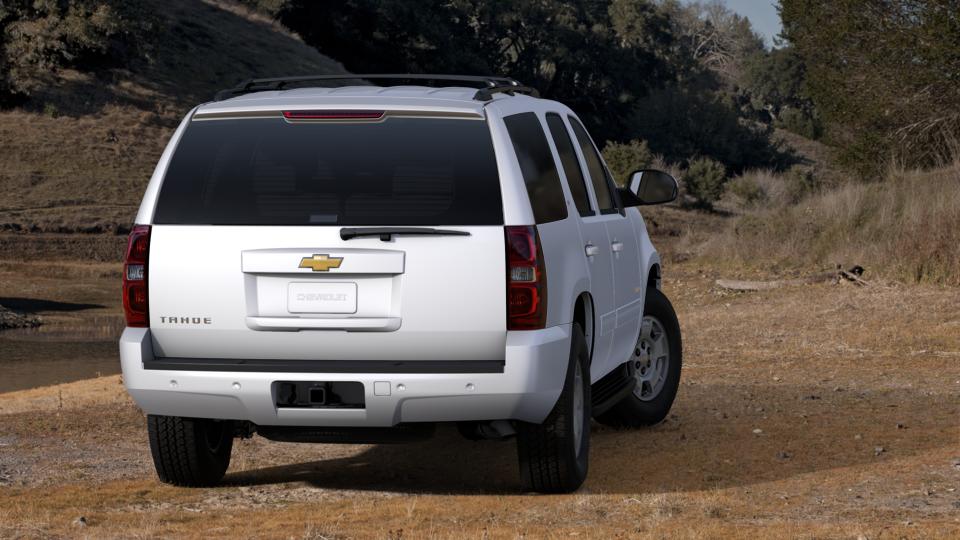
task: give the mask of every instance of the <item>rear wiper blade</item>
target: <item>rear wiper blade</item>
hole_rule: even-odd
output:
[[[439,229],[426,227],[365,227],[363,228],[341,228],[340,235],[343,240],[349,240],[353,238],[371,236],[379,236],[381,241],[390,241],[394,235],[423,235],[446,236],[470,236],[470,233],[466,231],[443,229]]]

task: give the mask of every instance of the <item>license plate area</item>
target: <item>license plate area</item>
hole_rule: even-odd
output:
[[[272,384],[277,408],[315,408],[338,409],[365,409],[364,385],[360,382],[354,381],[277,381]]]
[[[294,314],[355,314],[357,310],[357,284],[353,282],[314,283],[308,282],[291,282],[288,287],[287,305],[289,313]]]

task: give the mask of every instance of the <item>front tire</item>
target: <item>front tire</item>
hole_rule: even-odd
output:
[[[150,447],[157,474],[162,482],[178,486],[191,487],[205,487],[217,485],[223,477],[229,465],[232,450],[234,425],[232,421],[224,421],[166,416],[148,415],[147,421]]]
[[[564,387],[556,404],[542,424],[517,422],[517,441],[522,483],[526,489],[546,493],[567,493],[577,490],[585,479],[588,471],[591,396],[590,389],[589,355],[582,329],[575,323],[572,329],[571,350]]]
[[[609,410],[597,417],[598,422],[615,427],[637,427],[653,425],[662,421],[670,411],[678,390],[682,364],[682,343],[679,324],[670,300],[657,288],[648,288],[646,296],[643,321],[636,348],[630,360],[636,381],[634,390]]]

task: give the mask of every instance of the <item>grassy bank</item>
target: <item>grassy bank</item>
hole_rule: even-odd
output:
[[[158,0],[143,0],[142,7],[156,18],[159,35],[150,55],[131,61],[121,67],[59,70],[23,104],[0,111],[0,232],[89,233],[112,233],[131,224],[147,183],[169,137],[185,113],[196,104],[210,100],[217,91],[250,77],[301,74],[327,74],[343,72],[342,67],[275,23],[232,2],[162,2]]]
[[[835,264],[861,264],[872,274],[909,282],[929,282],[960,286],[960,162],[950,166],[930,171],[893,171],[882,181],[871,183],[849,183],[805,198],[793,205],[770,205],[746,211],[700,245],[698,252],[707,260],[720,260],[748,267],[758,263],[790,268],[826,267]]]

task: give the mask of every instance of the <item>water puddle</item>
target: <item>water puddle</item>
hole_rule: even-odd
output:
[[[0,339],[15,341],[74,342],[86,342],[117,341],[125,326],[124,318],[120,315],[90,315],[66,320],[50,320],[44,317],[44,323],[37,327],[14,329],[0,331]]]
[[[70,313],[56,312],[39,312],[43,323],[39,327],[1,330],[0,336],[0,393],[73,381],[117,373],[120,369],[117,343],[125,325],[123,315],[116,313],[92,313],[79,311]]]

